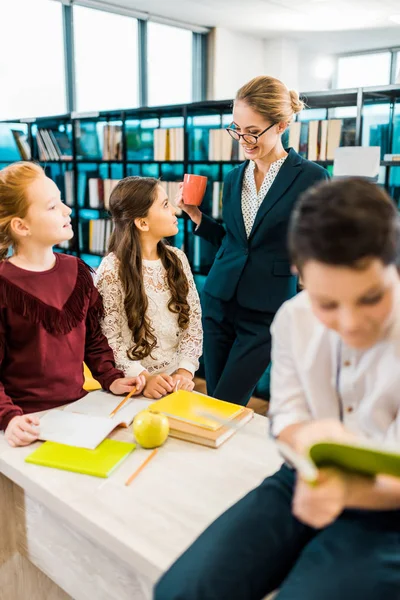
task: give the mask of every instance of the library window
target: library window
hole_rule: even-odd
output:
[[[340,57],[338,58],[337,69],[336,87],[339,89],[385,85],[390,84],[390,76],[391,56],[391,52],[381,52],[377,53],[371,53]]]
[[[193,35],[192,31],[150,22],[148,22],[148,104],[153,106],[183,103],[192,102],[192,47]]]
[[[75,5],[74,11],[75,72],[76,82],[76,107],[78,111],[96,111],[129,108],[138,106],[138,27],[137,20],[133,18]]]
[[[0,54],[0,75],[2,94],[0,94],[0,119],[7,119],[17,117],[33,117],[64,113],[66,109],[66,101],[63,45],[62,4],[45,0],[14,0],[7,3],[7,8],[3,8],[1,17]]]

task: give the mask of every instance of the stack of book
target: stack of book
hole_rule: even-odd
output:
[[[189,392],[180,390],[166,396],[150,405],[149,410],[153,412],[159,412],[164,414],[168,417],[170,428],[169,436],[214,448],[218,448],[236,432],[236,430],[250,421],[254,413],[252,409],[216,399],[196,392]],[[232,426],[227,425],[232,422]]]

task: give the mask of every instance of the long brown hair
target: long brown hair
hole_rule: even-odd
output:
[[[5,260],[11,247],[16,251],[16,242],[12,235],[11,226],[12,220],[17,217],[21,218],[25,217],[29,208],[29,204],[26,193],[27,189],[37,178],[46,176],[43,169],[34,163],[21,161],[10,165],[0,171],[0,261]]]
[[[148,300],[144,286],[142,268],[142,255],[139,231],[135,224],[135,219],[146,217],[157,196],[159,182],[156,178],[136,177],[128,177],[121,180],[113,190],[110,197],[110,210],[114,225],[114,229],[110,239],[108,251],[114,253],[119,262],[119,275],[125,294],[125,300],[124,304],[129,327],[133,335],[134,343],[133,347],[128,350],[128,357],[133,360],[141,360],[151,354],[157,344],[157,338],[147,316]],[[178,314],[178,325],[183,330],[188,327],[190,309],[187,300],[189,285],[181,261],[162,239],[158,244],[158,253],[166,272],[168,284],[171,293],[171,297],[168,303],[168,309],[173,313]]]

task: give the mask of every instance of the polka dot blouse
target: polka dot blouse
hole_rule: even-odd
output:
[[[285,156],[271,164],[269,170],[266,174],[258,193],[257,193],[254,175],[255,162],[251,160],[246,168],[244,176],[242,189],[241,202],[243,218],[247,237],[249,237],[258,211],[265,197],[272,185],[278,173],[286,158]]]

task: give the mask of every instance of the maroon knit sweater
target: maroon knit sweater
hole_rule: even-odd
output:
[[[44,272],[34,272],[21,269],[6,261],[0,262],[0,430],[6,428],[10,420],[15,416],[56,407],[76,400],[87,394],[83,389],[83,362],[85,361],[94,376],[107,391],[114,380],[125,375],[115,367],[113,353],[99,325],[103,310],[101,299],[94,285],[90,270],[80,259],[62,254],[57,254],[54,268]]]

